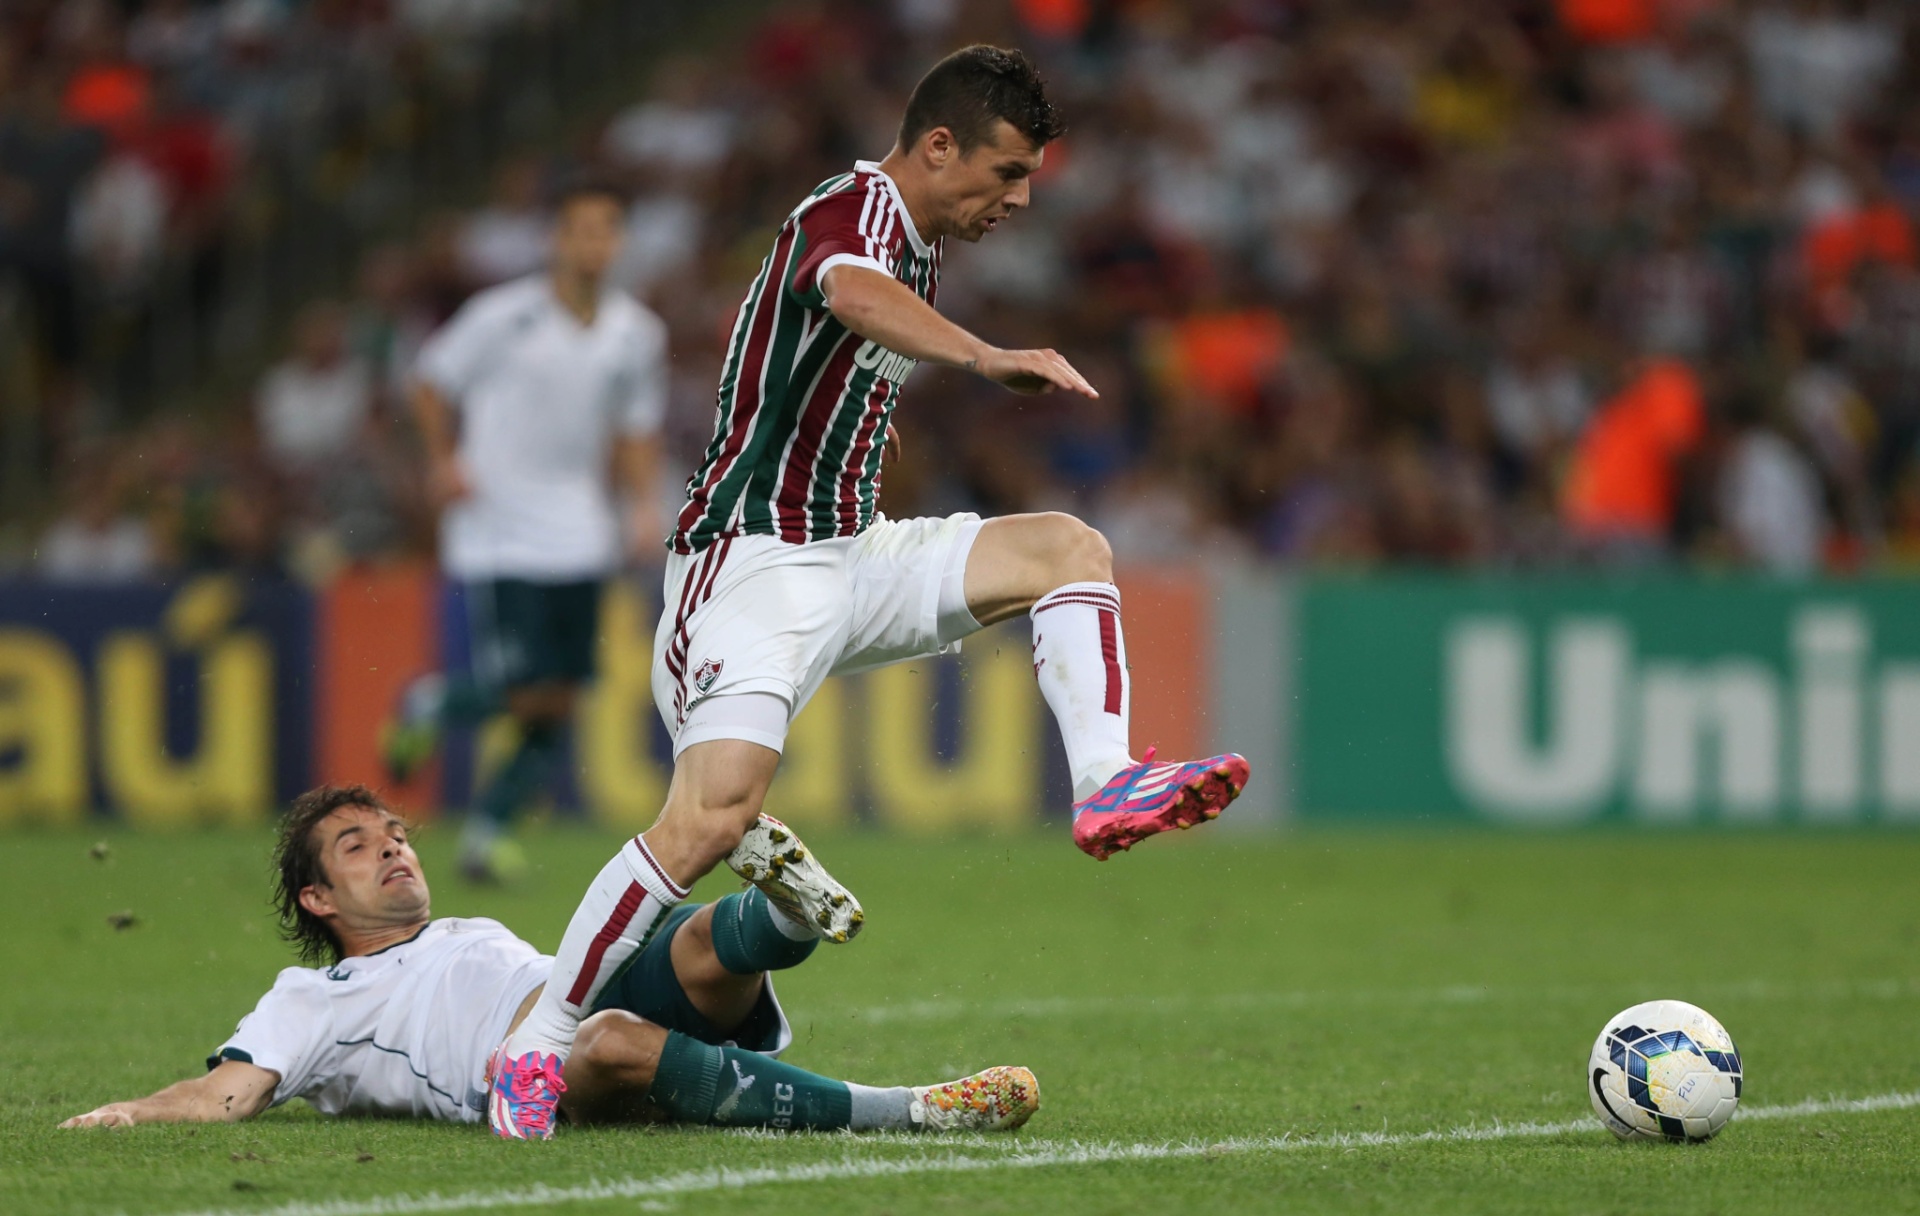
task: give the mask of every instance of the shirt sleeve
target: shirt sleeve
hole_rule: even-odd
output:
[[[642,312],[629,352],[630,356],[622,372],[615,412],[616,428],[621,435],[644,438],[657,434],[663,426],[668,396],[668,356],[665,326],[655,315]]]
[[[422,347],[415,366],[416,376],[456,404],[470,391],[511,330],[514,310],[502,306],[501,301],[490,293],[484,293],[467,301],[442,328],[429,337]]]
[[[798,221],[801,255],[789,278],[788,288],[796,299],[812,309],[825,307],[821,279],[832,266],[847,264],[863,266],[891,276],[897,271],[896,259],[889,251],[890,228],[897,223],[891,198],[883,186],[870,181],[864,186],[825,197],[803,213]]]
[[[323,1085],[335,1049],[331,1005],[320,985],[327,982],[316,973],[297,968],[283,970],[275,983],[222,1046],[206,1060],[210,1070],[224,1060],[238,1060],[279,1074],[273,1101],[275,1106]]]

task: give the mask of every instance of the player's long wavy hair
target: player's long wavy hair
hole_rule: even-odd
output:
[[[343,957],[338,939],[324,920],[303,908],[298,896],[306,886],[329,884],[314,829],[333,812],[344,807],[363,807],[394,814],[377,792],[363,785],[319,786],[297,797],[284,813],[272,859],[277,881],[276,904],[282,938],[295,947],[302,960],[312,964],[334,964]]]

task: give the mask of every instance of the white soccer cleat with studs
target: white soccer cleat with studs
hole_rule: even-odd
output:
[[[730,867],[741,877],[759,889],[770,902],[796,920],[810,926],[823,941],[843,943],[860,933],[865,915],[858,900],[823,867],[790,828],[770,816],[762,814],[727,860]]]
[[[918,1130],[937,1133],[1001,1131],[1021,1127],[1041,1106],[1037,1079],[1030,1069],[1019,1066],[996,1066],[968,1077],[937,1085],[912,1088],[911,1120]]]

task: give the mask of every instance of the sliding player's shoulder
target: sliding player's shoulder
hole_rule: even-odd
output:
[[[283,968],[277,975],[273,984],[257,1003],[253,1017],[264,1017],[276,1023],[313,1018],[330,1019],[330,1004],[334,994],[330,989],[337,987],[342,980],[329,978],[332,967],[296,967]]]

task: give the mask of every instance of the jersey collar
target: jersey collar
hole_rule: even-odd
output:
[[[918,256],[927,257],[931,255],[932,249],[921,237],[896,182],[883,170],[878,162],[857,159],[855,166],[856,171],[874,174],[885,184],[903,218],[903,226],[908,241]]]
[[[431,919],[418,929],[413,935],[382,948],[363,955],[356,955],[341,959],[341,964],[357,958],[373,958],[404,945],[410,944],[415,941],[436,922]]]

